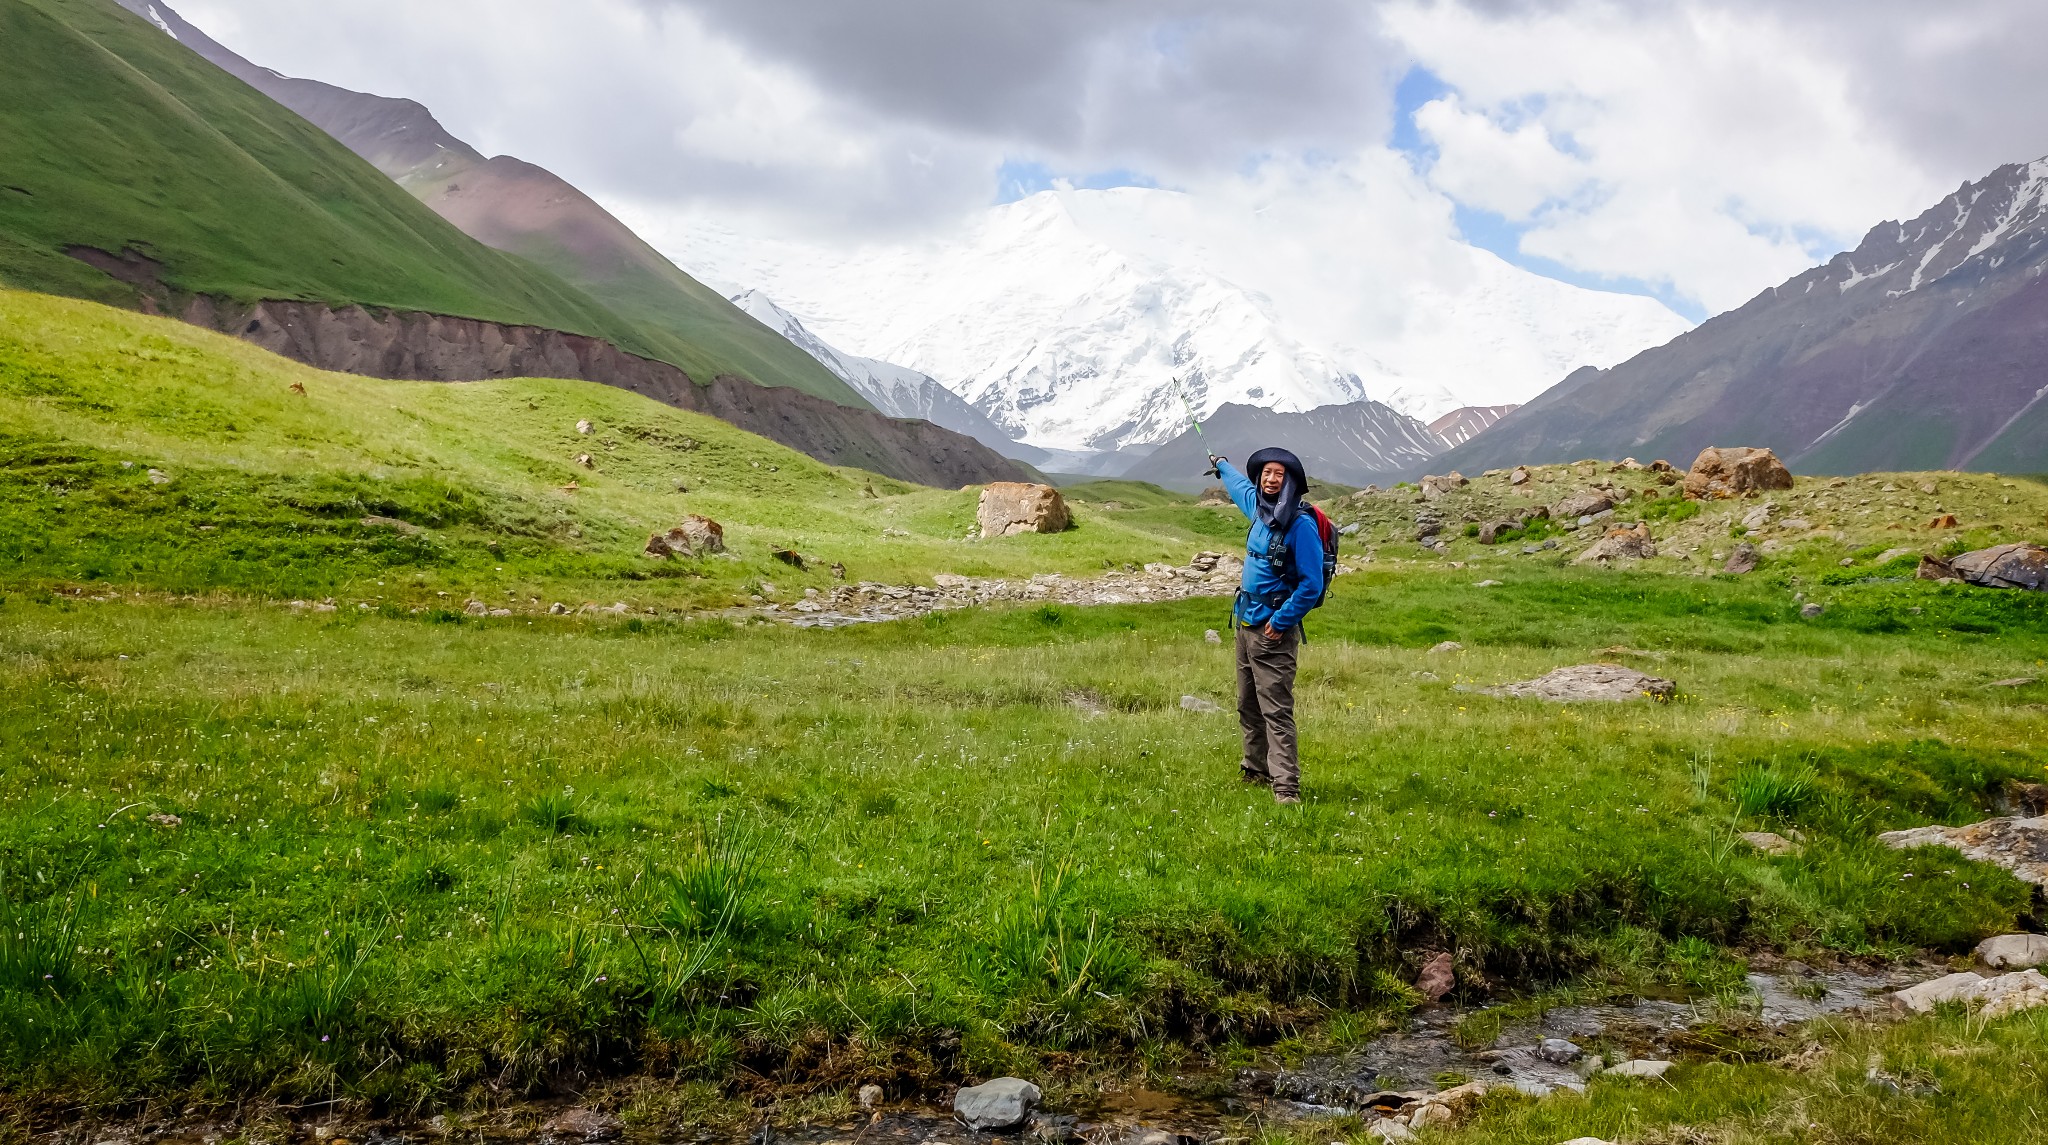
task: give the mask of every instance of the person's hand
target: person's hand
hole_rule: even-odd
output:
[[[1220,463],[1227,459],[1212,452],[1207,455],[1211,466],[1204,474],[1208,476],[1220,478]]]
[[[1276,641],[1281,638],[1269,622],[1263,626],[1262,636],[1268,641]]]

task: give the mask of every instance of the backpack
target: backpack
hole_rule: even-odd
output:
[[[1327,600],[1336,571],[1340,536],[1334,523],[1319,507],[1304,501],[1303,508],[1314,520],[1323,550],[1322,570],[1323,576],[1323,591],[1309,604],[1311,609],[1321,606]],[[1291,553],[1283,537],[1271,542],[1265,556],[1269,569],[1279,578],[1290,583],[1297,580]]]

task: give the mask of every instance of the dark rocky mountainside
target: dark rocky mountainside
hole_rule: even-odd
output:
[[[675,407],[705,413],[830,464],[851,466],[908,481],[945,488],[1028,478],[1024,470],[979,442],[925,421],[890,418],[875,411],[852,409],[788,387],[762,387],[724,374],[704,386],[671,364],[626,353],[601,338],[424,313],[329,307],[320,303],[268,301],[250,305],[226,305],[204,296],[192,299],[178,316],[190,323],[230,333],[280,355],[324,369],[382,378],[458,381],[505,377],[578,378],[620,387]]]
[[[1964,469],[2029,472],[2048,469],[2048,161],[2048,160],[2006,166],[1959,190],[1916,219],[1873,227],[1859,247],[1610,370],[1581,369],[1433,465],[1467,472],[1588,457],[1688,458],[1717,443],[1768,446],[1802,473],[1847,473],[1881,470]]]
[[[1460,407],[1430,422],[1427,427],[1430,432],[1443,440],[1447,448],[1463,444],[1514,411],[1518,406],[1511,404],[1504,405]]]
[[[1207,450],[1241,461],[1259,448],[1278,445],[1297,453],[1313,479],[1352,485],[1391,481],[1415,476],[1444,445],[1418,420],[1371,401],[1327,406],[1299,413],[1282,413],[1233,403],[1222,406],[1204,423],[1202,435],[1191,430],[1164,444],[1120,475],[1184,491],[1195,491],[1213,482],[1204,477]]]

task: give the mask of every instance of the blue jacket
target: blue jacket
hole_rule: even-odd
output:
[[[1289,529],[1287,542],[1297,574],[1290,596],[1276,609],[1265,602],[1275,593],[1288,591],[1288,582],[1275,575],[1264,558],[1272,538],[1270,529],[1258,519],[1256,485],[1227,460],[1217,463],[1226,491],[1233,502],[1251,522],[1246,558],[1234,615],[1239,624],[1254,627],[1269,624],[1278,632],[1297,626],[1323,591],[1323,547],[1312,513],[1299,512]]]

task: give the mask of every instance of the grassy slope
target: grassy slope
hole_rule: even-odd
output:
[[[474,594],[529,610],[532,601],[627,600],[639,608],[726,604],[769,578],[788,594],[833,583],[823,566],[800,573],[771,560],[780,545],[847,567],[850,578],[901,582],[944,570],[977,575],[1099,571],[1108,562],[1184,561],[1193,550],[1238,544],[1234,518],[1206,510],[1164,515],[1078,507],[1078,527],[1060,535],[967,542],[976,494],[923,489],[828,466],[718,421],[593,383],[525,379],[456,384],[393,382],[317,372],[216,334],[93,304],[0,291],[0,564],[14,581],[89,582],[179,593],[220,589],[286,596],[343,596],[408,605],[438,602],[437,593]],[[657,563],[639,555],[649,533],[672,525],[687,512],[723,522],[736,559]],[[427,530],[413,539],[359,522],[370,515],[404,519]],[[149,467],[171,475],[169,484],[151,484]],[[587,438],[574,430],[586,418],[596,427]]]
[[[112,301],[133,298],[132,290],[62,253],[72,243],[116,252],[131,247],[163,263],[161,280],[174,290],[249,299],[280,297],[416,309],[595,334],[643,354],[654,350],[635,327],[548,272],[470,240],[331,138],[106,0],[23,0],[0,7],[0,66],[8,76],[9,98],[0,104],[0,282]]]

